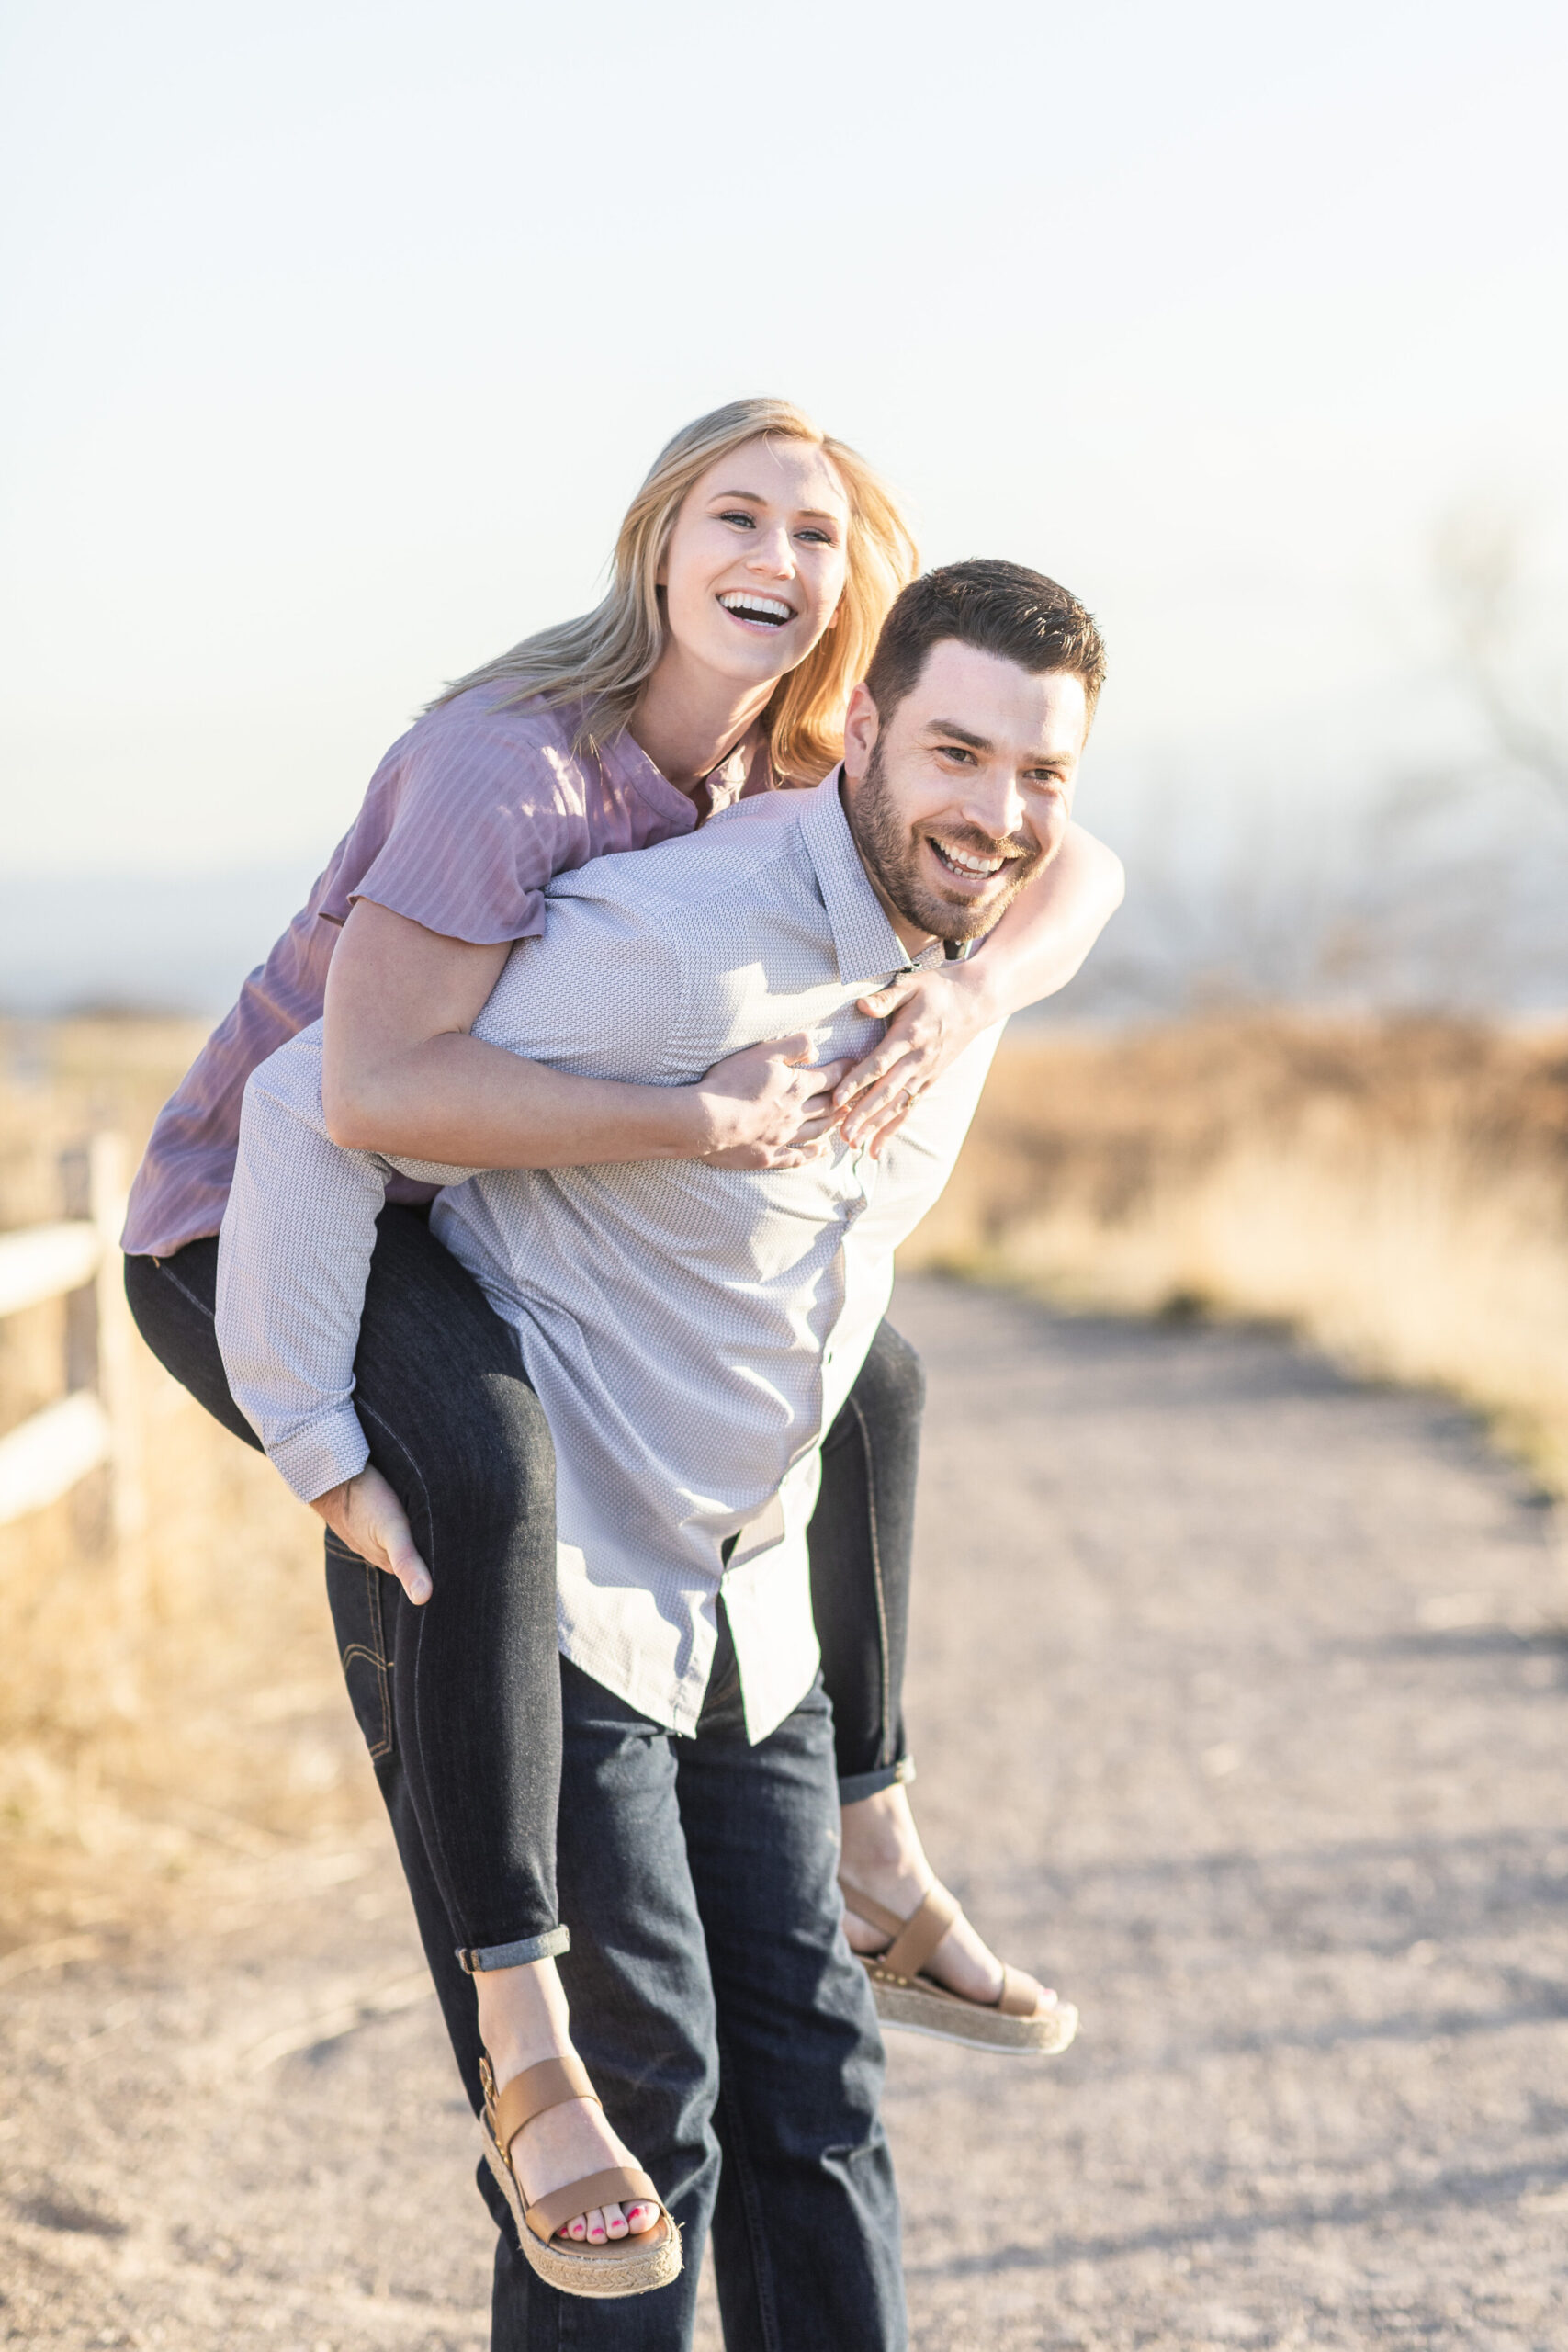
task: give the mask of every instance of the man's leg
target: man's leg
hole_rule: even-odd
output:
[[[747,1746],[735,1681],[721,1682],[732,1653],[723,1640],[702,1728],[677,1747],[681,1818],[716,2004],[720,2080],[716,2129],[724,2160],[713,2231],[727,2352],[900,2352],[907,2343],[898,2210],[891,2158],[878,2113],[885,2063],[869,1984],[844,1942],[837,1880],[838,1795],[830,1710],[819,1685],[766,1741]]]
[[[635,2151],[683,2233],[684,2268],[676,2282],[637,2297],[592,2301],[561,2296],[513,2259],[499,2256],[491,2352],[683,2352],[691,2342],[696,2288],[720,2164],[711,2118],[717,2087],[713,2001],[696,1905],[686,1865],[671,1736],[562,1659],[563,1778],[558,1862],[562,1904],[572,1926],[572,1947],[558,1963],[571,2007],[574,2040],[614,2127]]]

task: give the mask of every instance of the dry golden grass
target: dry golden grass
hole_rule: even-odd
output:
[[[1022,1283],[1065,1304],[1139,1312],[1219,1312],[1286,1319],[1362,1373],[1445,1388],[1480,1408],[1554,1489],[1568,1490],[1568,1032],[1522,1036],[1443,1020],[1346,1023],[1262,1017],[1224,1018],[1115,1036],[1057,1035],[1004,1046],[953,1185],[906,1250],[905,1261]]]
[[[1214,1021],[1122,1037],[1050,1036],[1003,1050],[953,1185],[907,1250],[905,1260],[1021,1283],[1066,1303],[1139,1312],[1228,1312],[1287,1318],[1359,1367],[1390,1377],[1440,1385],[1480,1406],[1558,1488],[1568,1487],[1568,1036],[1525,1039],[1451,1023],[1336,1024],[1269,1019]],[[264,1463],[219,1430],[142,1351],[137,1361],[150,1509],[147,1536],[117,1558],[103,1547],[101,1498],[91,1487],[0,1534],[0,1942],[173,1913],[188,1901],[209,1917],[264,1902],[277,1871],[346,1875],[375,1822],[375,1797],[341,1693],[321,1586],[319,1529]],[[96,1127],[118,1127],[134,1152],[199,1039],[188,1023],[82,1023],[0,1030],[0,1227],[59,1215],[58,1155]],[[57,1305],[0,1323],[0,1430],[59,1392],[63,1325]]]
[[[207,1912],[264,1900],[269,1875],[352,1847],[371,1817],[375,1791],[353,1757],[321,1589],[320,1529],[267,1467],[206,1417],[138,1344],[136,1372],[149,1505],[147,1535],[117,1555],[106,1544],[98,1480],[0,1533],[0,1941],[169,1914],[187,1899]],[[137,1156],[153,1115],[199,1044],[200,1032],[183,1023],[81,1022],[54,1025],[0,1024],[0,1227],[16,1227],[61,1215],[59,1157],[96,1128],[118,1128]],[[0,1429],[61,1392],[64,1313],[58,1301],[0,1323]]]

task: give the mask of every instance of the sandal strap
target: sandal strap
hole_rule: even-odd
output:
[[[586,2177],[552,2192],[526,2209],[525,2218],[528,2228],[547,2244],[562,2224],[592,2210],[615,2202],[641,2201],[662,2205],[654,2182],[645,2171],[631,2167],[612,2167]]]
[[[1037,1996],[1021,1973],[1007,1963],[1003,1963],[1004,1981],[1002,1989],[995,2007],[1000,2014],[1014,2017],[1032,2016],[1036,2010]]]
[[[892,1974],[912,1978],[920,1973],[962,1912],[956,1898],[937,1881],[905,1921],[841,1880],[843,1896],[856,1914],[894,1939],[887,1951],[877,1956],[879,1965]]]
[[[496,2140],[503,2154],[509,2153],[512,2141],[536,2116],[572,2100],[586,2099],[600,2104],[586,2068],[576,2054],[542,2060],[512,2078],[489,2100]]]
[[[891,1937],[897,1937],[906,1923],[899,1917],[841,1877],[839,1882],[840,1892],[849,1908],[868,1924]]]

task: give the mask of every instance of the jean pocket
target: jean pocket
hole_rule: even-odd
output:
[[[327,1593],[344,1674],[353,1709],[372,1759],[378,1760],[390,1754],[394,1746],[389,1664],[384,1631],[381,1586],[382,1574],[328,1532],[325,1544]]]

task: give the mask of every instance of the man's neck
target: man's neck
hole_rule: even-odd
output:
[[[876,876],[866,862],[863,854],[861,861],[869,881],[880,902],[899,942],[912,960],[930,948],[942,944],[937,935],[921,930],[900,912],[888,897]]]
[[[900,944],[912,960],[931,947],[939,944],[936,935],[924,931],[903,915],[888,896],[878,876],[865,857],[851,817],[847,779],[840,766],[838,780],[840,799],[862,867]]]
[[[628,720],[628,733],[671,784],[689,796],[737,745],[761,716],[773,692],[773,682],[745,688],[686,662],[676,645],[669,644]]]

